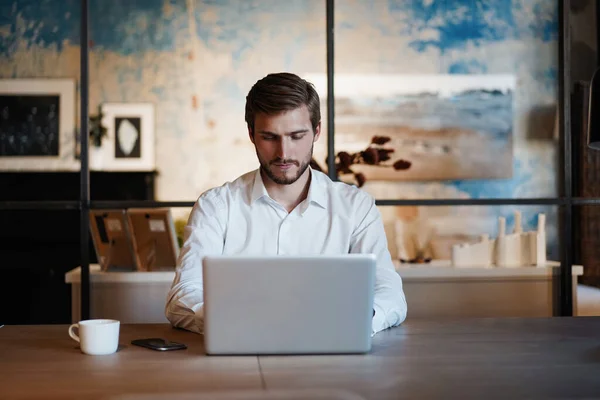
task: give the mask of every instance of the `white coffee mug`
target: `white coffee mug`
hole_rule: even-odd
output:
[[[68,332],[71,338],[80,343],[80,348],[83,353],[91,355],[105,355],[115,353],[118,347],[120,321],[107,319],[92,319],[82,321],[69,327]],[[77,328],[79,335],[74,334],[74,328]]]

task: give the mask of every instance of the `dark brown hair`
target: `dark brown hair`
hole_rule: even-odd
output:
[[[321,119],[320,110],[320,102],[318,94],[312,84],[294,74],[282,72],[270,74],[256,82],[251,89],[246,97],[245,116],[245,120],[253,135],[254,133],[255,114],[262,113],[269,115],[274,115],[286,111],[290,111],[305,105],[307,106],[310,116],[311,123],[314,133]]]

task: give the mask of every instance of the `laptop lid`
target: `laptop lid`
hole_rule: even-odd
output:
[[[350,254],[331,256],[219,256],[205,257],[203,261],[204,296],[204,335],[207,354],[306,354],[363,353],[371,349],[372,317],[376,260],[374,255]]]

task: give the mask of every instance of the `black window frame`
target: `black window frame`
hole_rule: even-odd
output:
[[[488,206],[511,205],[553,205],[559,207],[560,244],[560,267],[555,276],[556,288],[553,292],[556,316],[573,316],[572,262],[573,258],[573,211],[575,206],[600,205],[600,198],[573,197],[573,183],[571,118],[571,101],[572,89],[571,74],[569,18],[569,0],[559,0],[559,46],[558,53],[559,77],[558,97],[560,126],[559,152],[561,176],[560,195],[556,197],[540,198],[450,199],[424,199],[418,200],[376,199],[377,206]],[[81,135],[80,170],[80,195],[78,200],[68,201],[8,201],[0,202],[0,210],[80,210],[81,299],[81,320],[90,318],[90,296],[89,211],[95,209],[125,208],[140,207],[150,208],[165,207],[192,207],[196,201],[90,201],[89,139],[87,135]],[[334,118],[335,114],[334,105],[334,0],[326,0],[326,53],[327,75],[327,134],[328,174],[331,179],[337,180],[335,167],[334,140]],[[81,0],[80,106],[80,132],[88,132],[89,104],[89,0]]]

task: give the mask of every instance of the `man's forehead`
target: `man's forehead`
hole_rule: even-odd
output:
[[[303,119],[306,118],[310,119],[310,114],[308,108],[304,105],[298,108],[272,113],[258,112],[254,115],[256,119],[263,119],[268,120],[290,118],[299,118]]]
[[[309,130],[311,127],[311,122],[308,114],[304,115],[299,112],[288,112],[274,115],[260,114],[256,116],[255,123],[255,129],[258,131],[264,130],[275,133],[279,133],[283,132],[285,133],[303,130]]]

